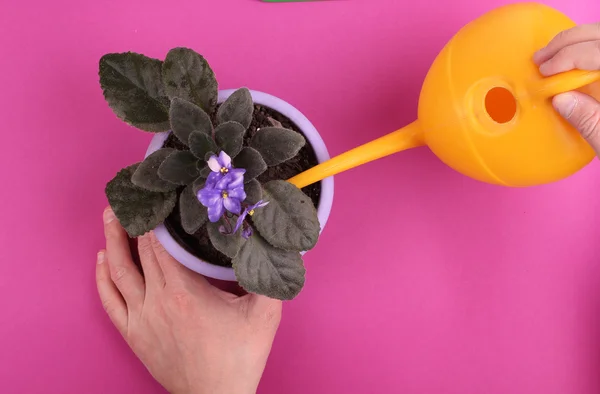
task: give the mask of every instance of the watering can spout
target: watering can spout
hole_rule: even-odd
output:
[[[425,145],[423,138],[423,134],[418,121],[414,122],[400,129],[337,156],[295,176],[287,181],[300,188],[302,188],[326,178],[361,165],[390,155],[405,150]]]

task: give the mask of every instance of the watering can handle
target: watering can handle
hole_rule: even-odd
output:
[[[600,81],[600,71],[573,70],[547,77],[530,85],[528,89],[530,96],[537,98],[549,98],[561,93],[572,91],[595,82]]]

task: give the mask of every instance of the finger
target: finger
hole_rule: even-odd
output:
[[[169,282],[171,280],[178,280],[181,275],[181,270],[182,266],[166,251],[162,245],[158,240],[154,232],[150,232],[149,238],[153,252],[160,268],[163,273],[166,282]]]
[[[126,232],[116,219],[113,211],[108,207],[104,212],[104,225],[106,241],[106,258],[110,269],[111,277],[116,286],[122,295],[130,312],[135,312],[141,309],[144,300],[145,286],[142,276],[133,262]]]
[[[562,49],[554,56],[540,65],[539,70],[542,75],[547,76],[575,69],[584,70],[596,70],[600,69],[600,40],[580,43],[568,46]]]
[[[600,40],[600,23],[596,23],[594,24],[590,24],[580,25],[562,32],[557,35],[549,42],[547,46],[535,53],[533,59],[536,64],[540,65],[556,55],[559,51],[568,46],[588,41]]]
[[[163,288],[165,283],[164,275],[155,255],[150,234],[146,234],[138,239],[138,249],[140,260],[144,274],[146,287],[147,290],[151,288]]]
[[[576,128],[597,153],[600,154],[600,103],[593,98],[580,92],[570,92],[558,95],[554,97],[553,104],[556,109],[572,126]]]
[[[127,309],[125,303],[121,295],[111,279],[109,267],[106,262],[106,258],[105,251],[100,251],[97,256],[96,275],[96,279],[97,289],[104,309],[112,322],[121,334],[125,335],[127,328],[127,320],[128,322]]]
[[[157,259],[159,265],[164,275],[165,281],[165,285],[176,285],[192,280],[197,289],[201,289],[212,292],[213,288],[205,277],[190,270],[177,261],[166,251],[153,232],[150,233],[150,238],[154,253]]]

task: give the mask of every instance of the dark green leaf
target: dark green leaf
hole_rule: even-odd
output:
[[[161,78],[161,71],[162,61],[150,58],[140,54],[128,52],[129,53],[114,53],[105,55],[100,59],[99,68],[100,84],[105,98],[109,106],[118,117],[125,122],[144,131],[155,132],[168,131],[170,126],[168,110],[169,100],[165,92]]]
[[[254,105],[250,91],[246,88],[242,88],[237,90],[233,93],[222,103],[217,112],[217,119],[219,123],[223,123],[231,121],[234,121],[241,124],[246,130],[250,125],[253,117]]]
[[[286,161],[297,155],[300,150],[305,144],[305,139],[301,134],[289,129],[273,127],[265,127],[257,131],[250,142],[250,146],[259,151],[268,166],[274,166]]]
[[[189,151],[179,151],[177,150],[173,152],[163,161],[158,170],[158,174],[160,178],[174,184],[181,185],[186,185],[194,181],[199,175],[199,171],[197,167],[198,159]]]
[[[283,180],[276,180],[265,183],[263,191],[263,200],[268,201],[268,205],[256,211],[252,218],[254,224],[263,237],[271,244],[276,247],[288,250],[305,251],[313,248],[317,242],[320,231],[320,226],[316,210],[310,198],[294,185]]]
[[[207,164],[205,163],[199,162],[198,167],[199,165],[200,171],[200,177],[207,179],[208,177],[211,172],[211,171]]]
[[[178,186],[161,178],[158,173],[159,167],[174,150],[170,148],[162,148],[149,155],[140,165],[132,176],[132,182],[137,186],[155,192],[163,192],[175,190]]]
[[[236,157],[234,158],[233,163],[234,167],[246,169],[244,176],[245,181],[248,182],[253,179],[257,177],[267,170],[267,166],[265,162],[259,152],[252,148],[248,147],[244,147]]]
[[[135,237],[140,236],[155,228],[169,216],[175,206],[177,199],[177,195],[175,191],[171,191],[166,193],[148,191],[133,184],[131,180],[134,173],[140,164],[139,163],[121,170],[107,185],[105,191],[109,203],[120,223],[124,228],[130,237]]]
[[[194,194],[197,194],[199,190],[203,188],[205,184],[206,180],[206,177],[200,176],[194,181],[192,185]]]
[[[212,135],[212,131],[213,129],[211,120],[208,114],[198,106],[185,100],[178,98],[174,98],[171,103],[170,114],[171,129],[180,141],[187,145],[189,140],[190,134],[194,131],[204,132],[208,135]]]
[[[230,121],[221,124],[215,128],[215,138],[217,145],[233,159],[242,150],[243,138],[246,129],[240,124],[234,121]]]
[[[259,234],[255,232],[242,246],[239,252],[232,260],[234,271],[239,284],[248,292],[263,295],[271,298],[283,300],[290,300],[296,297],[303,288],[305,281],[305,269],[299,252],[287,251],[270,246]]]
[[[236,215],[232,218],[228,218],[226,221],[224,217],[219,221],[214,223],[212,222],[208,222],[207,227],[209,237],[213,246],[220,252],[231,258],[235,257],[240,249],[245,240],[241,236],[241,231],[238,230],[235,234],[223,234],[219,231],[219,227],[224,226],[225,231],[229,232],[233,229],[237,220]]]
[[[218,95],[218,85],[213,71],[206,60],[202,56],[190,49],[186,48],[174,48],[167,53],[162,69],[162,77],[166,92],[171,99],[176,97],[184,99],[197,105],[210,115],[216,106]]]
[[[207,209],[200,203],[193,189],[194,189],[193,185],[189,185],[185,187],[180,196],[179,205],[182,228],[189,234],[194,234],[206,221],[208,217]]]
[[[197,131],[190,133],[189,142],[190,151],[199,159],[206,162],[206,154],[212,152],[216,152],[218,148],[215,143],[210,136],[205,133]]]
[[[245,201],[250,204],[255,204],[262,199],[262,187],[256,179],[251,179],[244,187],[247,196]]]

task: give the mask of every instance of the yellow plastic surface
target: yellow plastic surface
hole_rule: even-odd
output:
[[[456,34],[435,59],[424,82],[419,99],[418,120],[399,130],[333,158],[288,180],[300,188],[341,172],[397,152],[422,145],[427,145],[440,160],[462,174],[484,182],[513,187],[533,186],[561,180],[580,170],[594,158],[595,153],[575,129],[559,116],[552,106],[550,98],[559,93],[578,89],[600,100],[600,71],[572,71],[546,78],[542,77],[532,59],[534,52],[543,47],[558,33],[576,25],[573,21],[555,9],[536,3],[518,3],[497,8],[465,26]]]

